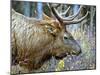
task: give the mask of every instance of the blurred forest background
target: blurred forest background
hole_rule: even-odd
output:
[[[82,49],[82,54],[78,56],[68,56],[61,60],[57,60],[54,58],[53,58],[46,62],[45,63],[39,70],[33,71],[34,72],[46,72],[57,71],[61,71],[78,70],[88,70],[95,69],[96,67],[96,7],[94,6],[88,6],[84,5],[84,7],[78,16],[78,18],[83,16],[83,14],[84,16],[86,11],[89,11],[89,14],[87,18],[83,21],[77,25],[76,24],[72,25],[66,27],[68,31],[70,31],[73,36],[77,41],[80,45]],[[16,11],[28,17],[31,17],[39,19],[43,20],[42,19],[42,14],[40,14],[44,12],[46,15],[51,16],[50,10],[47,5],[48,4],[44,3],[38,2],[40,3],[34,2],[30,2],[26,1],[28,2],[21,1],[23,2],[19,1],[12,1],[12,8]],[[71,7],[70,11],[65,15],[71,15],[77,12],[79,8],[79,5],[62,4],[61,5],[58,9],[59,13],[61,13],[66,10],[68,6],[72,6]],[[17,71],[19,69],[16,69],[16,73]]]

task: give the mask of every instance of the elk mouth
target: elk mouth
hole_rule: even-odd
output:
[[[78,56],[82,53],[81,49],[80,51],[75,52],[77,51],[73,51],[65,53],[61,53],[60,55],[54,57],[58,60],[62,59],[68,55],[73,55]]]
[[[62,59],[68,55],[66,53],[62,53],[58,56],[55,56],[55,57],[57,60]]]

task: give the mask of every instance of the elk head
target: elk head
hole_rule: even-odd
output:
[[[70,7],[68,7],[68,8],[64,13],[60,14],[58,12],[56,9],[59,5],[60,6],[59,4],[55,4],[54,6],[54,4],[52,5],[48,4],[48,6],[52,12],[52,13],[56,19],[57,20],[54,20],[50,18],[44,14],[45,18],[44,19],[48,20],[52,23],[48,26],[52,26],[53,27],[48,27],[49,29],[48,30],[52,35],[56,37],[56,39],[55,39],[52,51],[52,55],[57,59],[60,59],[68,55],[79,55],[82,51],[81,52],[81,47],[80,46],[77,42],[73,37],[70,32],[67,31],[66,28],[67,25],[74,24],[78,23],[82,21],[87,17],[88,13],[88,11],[82,18],[75,20],[75,19],[78,15],[80,12],[82,8],[82,6],[80,6],[80,7],[76,14],[66,17],[63,18],[62,15],[64,15],[69,11]]]

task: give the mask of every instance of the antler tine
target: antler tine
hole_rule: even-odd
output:
[[[84,20],[87,16],[89,12],[87,10],[87,13],[85,14],[86,15],[81,18],[77,20],[67,21],[63,21],[64,25],[75,24],[80,22]]]
[[[60,16],[63,21],[70,21],[74,19],[76,17],[77,17],[80,12],[80,11],[82,8],[82,7],[81,5],[77,13],[74,14],[74,15],[63,18],[64,17]]]
[[[57,8],[62,4],[53,4],[52,6],[56,8]]]
[[[62,16],[60,15],[59,14],[55,7],[58,7],[60,4],[56,6],[55,6],[48,4],[47,4],[49,8],[52,12],[53,14],[59,21],[60,22],[62,23],[63,21],[60,17]]]
[[[67,14],[70,8],[70,5],[67,10],[60,14],[60,15],[64,15]]]

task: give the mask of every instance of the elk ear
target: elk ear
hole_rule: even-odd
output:
[[[47,25],[45,25],[47,32],[48,32],[53,35],[56,36],[57,34],[57,28],[56,30],[53,26]]]

